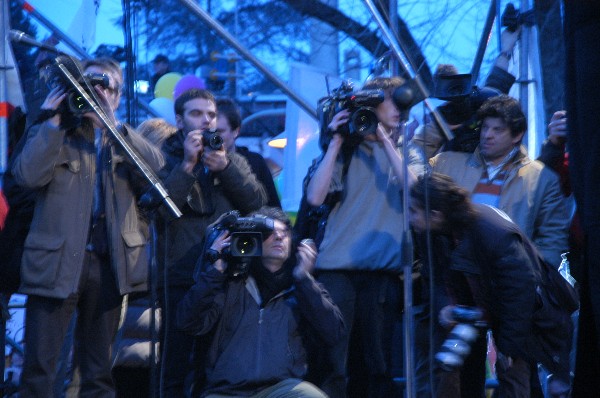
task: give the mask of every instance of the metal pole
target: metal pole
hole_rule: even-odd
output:
[[[389,9],[390,27],[393,34],[396,39],[398,39],[397,25],[398,17],[398,7],[397,0],[389,0]],[[390,63],[390,69],[393,77],[399,75],[400,70],[399,67],[398,60],[394,58],[391,58]]]
[[[475,86],[477,83],[479,73],[481,65],[484,55],[490,36],[496,14],[498,0],[491,0],[490,6],[480,40],[475,58],[472,67],[471,71],[472,81],[472,86]]]
[[[190,0],[180,0],[180,2],[190,10],[194,14],[201,19],[212,29],[227,42],[244,58],[251,63],[269,79],[273,83],[283,91],[307,113],[317,120],[316,105],[312,106],[306,101],[294,92],[280,79],[255,57],[240,43],[230,34],[216,21],[205,11],[197,4]]]
[[[403,229],[402,250],[404,285],[404,345],[404,361],[406,385],[405,390],[405,398],[411,398],[416,397],[415,372],[414,339],[413,293],[412,272],[413,260],[413,247],[412,234],[409,227],[409,194],[408,175],[409,171],[407,159],[409,159],[409,142],[406,125],[406,121],[401,121],[402,127],[403,141],[402,146],[404,162],[404,176],[402,198],[403,196]]]
[[[386,38],[388,43],[405,71],[415,82],[417,87],[424,97],[424,102],[426,106],[430,111],[433,117],[441,128],[445,136],[448,141],[453,139],[454,135],[450,130],[441,115],[429,100],[430,95],[421,78],[414,70],[408,59],[405,55],[396,39],[385,24],[381,16],[371,0],[365,0],[365,4],[366,4],[379,27]]]
[[[529,67],[528,61],[529,47],[530,28],[523,25],[521,32],[519,59],[519,80],[520,84],[519,89],[519,100],[521,104],[521,108],[524,114],[528,116],[528,103]],[[526,12],[529,8],[528,0],[521,0],[521,13]]]

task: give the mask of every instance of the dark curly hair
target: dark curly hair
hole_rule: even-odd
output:
[[[520,103],[516,99],[506,95],[499,95],[486,100],[478,110],[477,113],[477,120],[480,125],[485,118],[501,118],[507,125],[511,132],[511,136],[515,137],[527,130],[527,121],[525,115],[521,109]]]
[[[476,211],[471,202],[469,193],[464,189],[456,184],[453,179],[445,175],[435,172],[426,175],[420,176],[416,183],[410,188],[410,194],[413,205],[423,209],[425,208],[425,196],[427,190],[429,201],[429,207],[430,211],[438,211],[442,213],[446,221],[444,229],[448,231],[462,231],[466,227],[471,224],[475,217]]]

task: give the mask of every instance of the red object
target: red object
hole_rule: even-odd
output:
[[[27,11],[27,12],[31,12],[34,11],[34,7],[30,4],[28,2],[24,2],[23,5],[23,9]]]
[[[14,110],[14,106],[8,102],[0,102],[0,117],[7,118],[9,117],[10,113]]]
[[[0,191],[0,231],[3,230],[5,223],[7,215],[8,215],[9,207],[8,203],[1,189]]]

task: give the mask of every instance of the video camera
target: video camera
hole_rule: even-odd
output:
[[[507,28],[510,32],[515,32],[520,25],[533,26],[535,23],[535,15],[534,10],[530,10],[522,13],[514,7],[513,3],[508,3],[501,17],[501,25]]]
[[[461,125],[453,129],[455,137],[451,142],[447,144],[445,150],[465,152],[473,152],[479,143],[479,132],[477,128],[476,112],[487,99],[502,94],[499,90],[489,87],[480,88],[472,85],[472,74],[456,74],[454,75],[443,75],[438,77],[435,84],[434,97],[440,99],[448,101],[437,108],[440,113],[449,125]]]
[[[457,322],[447,338],[442,345],[441,349],[435,356],[435,358],[442,369],[449,371],[457,369],[461,367],[471,350],[471,346],[477,338],[479,334],[479,329],[487,327],[487,323],[483,320],[483,312],[477,307],[457,306],[452,309],[452,319]]]
[[[230,245],[221,252],[222,259],[228,263],[228,271],[231,276],[241,276],[246,274],[251,261],[262,256],[262,242],[274,231],[274,219],[265,216],[257,215],[250,217],[240,217],[239,211],[231,211],[223,216],[220,221],[213,226],[207,235],[205,247],[210,247],[216,238],[225,230],[229,231],[231,238]]]
[[[93,110],[85,99],[76,89],[70,81],[66,77],[58,65],[63,64],[69,72],[84,90],[93,98],[95,94],[89,90],[94,90],[94,86],[99,85],[105,89],[110,88],[110,82],[107,74],[100,74],[94,73],[81,75],[82,68],[80,64],[75,60],[65,56],[59,56],[49,68],[46,82],[50,89],[59,86],[63,88],[67,94],[67,98],[61,105],[58,111],[62,114],[69,112],[75,116],[80,116]]]
[[[346,125],[339,127],[336,133],[340,133],[350,144],[356,145],[362,141],[366,135],[375,134],[379,122],[374,108],[384,101],[385,94],[383,90],[365,90],[355,91],[351,82],[345,81],[337,88],[333,90],[332,95],[319,99],[317,111],[320,126],[320,143],[323,150],[327,147],[334,133],[328,129],[328,125],[336,114],[345,109],[350,110],[350,117],[349,121]]]
[[[204,146],[210,148],[214,150],[220,150],[223,146],[223,140],[221,136],[216,132],[216,129],[207,129],[202,132],[202,141]]]

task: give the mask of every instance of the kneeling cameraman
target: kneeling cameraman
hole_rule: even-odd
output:
[[[268,229],[262,226],[262,251],[250,260],[247,267],[241,267],[235,253],[239,246],[232,236],[233,222],[223,228],[223,216],[216,225],[219,234],[207,233],[208,240],[205,247],[210,247],[201,260],[203,266],[194,285],[180,304],[178,312],[178,327],[197,336],[210,335],[205,371],[206,381],[201,397],[247,396],[276,397],[286,396],[323,398],[327,396],[313,385],[302,380],[306,373],[307,367],[303,338],[308,326],[327,343],[334,344],[345,331],[341,314],[326,292],[311,276],[316,257],[316,249],[312,243],[304,241],[298,245],[295,257],[292,252],[291,223],[282,209],[264,207],[255,213],[254,217],[266,217]],[[217,234],[212,243],[209,238]]]

